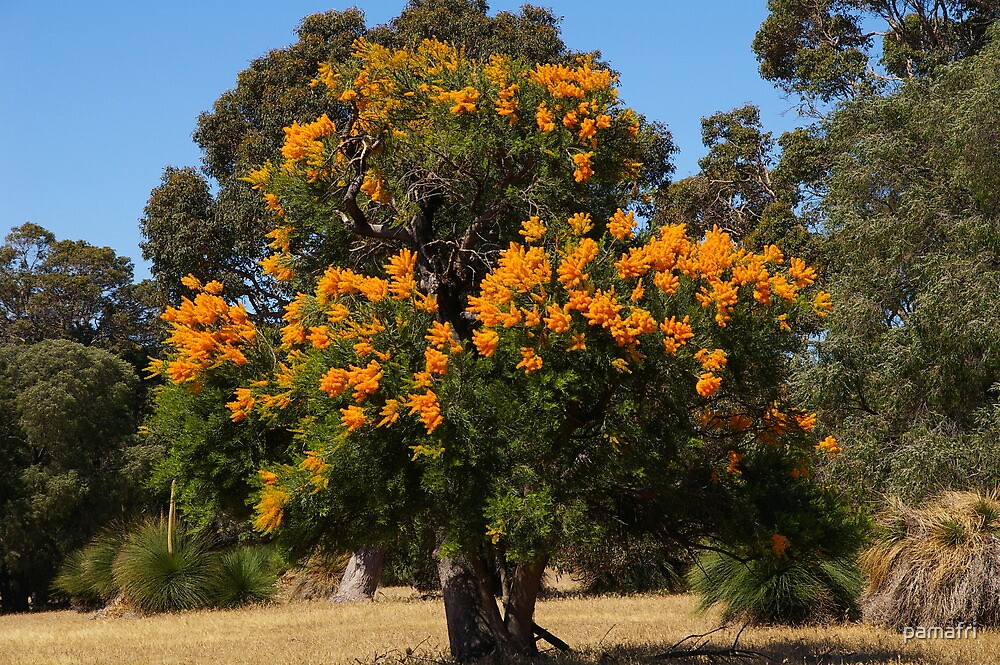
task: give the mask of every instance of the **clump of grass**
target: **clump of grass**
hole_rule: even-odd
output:
[[[70,596],[72,604],[78,609],[87,610],[99,608],[115,597],[120,592],[114,580],[112,568],[114,560],[125,541],[125,529],[120,525],[113,525],[104,530],[83,548],[68,555],[61,566],[59,573],[53,583],[53,588]]]
[[[153,521],[142,525],[130,534],[115,558],[113,566],[114,581],[129,605],[141,610],[151,612],[175,611],[205,607],[211,604],[219,575],[218,557],[206,539],[179,531],[174,535],[172,552],[168,551],[168,528],[165,521]]]
[[[918,507],[912,507],[895,500],[880,517],[881,534],[860,559],[869,584],[862,600],[863,615],[875,624],[896,628],[919,625],[946,626],[962,622],[988,626],[1000,626],[1000,498],[997,493],[948,492]]]
[[[799,559],[773,556],[765,556],[742,560],[718,552],[710,552],[701,556],[689,571],[688,582],[691,588],[700,598],[700,607],[704,610],[717,605],[721,606],[724,620],[738,620],[756,624],[802,624],[832,621],[856,614],[857,598],[861,588],[861,577],[854,562],[846,558],[829,559],[817,557]]]
[[[275,594],[277,578],[286,570],[282,561],[273,547],[263,546],[240,546],[220,555],[214,599],[214,604],[221,607],[234,607],[267,601]]]

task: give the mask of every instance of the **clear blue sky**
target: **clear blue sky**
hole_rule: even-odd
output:
[[[0,200],[0,236],[13,226],[32,220],[61,237],[109,246],[134,260],[139,278],[149,274],[141,258],[138,222],[151,189],[159,183],[164,166],[200,165],[200,154],[191,137],[198,114],[235,83],[237,73],[266,51],[293,43],[298,22],[306,14],[358,5],[365,10],[370,25],[386,22],[401,11],[406,0],[358,0],[354,2],[299,0],[172,0],[168,2],[121,0],[35,2],[0,0]],[[759,76],[750,43],[766,12],[766,0],[536,0],[534,4],[552,7],[562,21],[563,38],[570,47],[581,50],[599,49],[622,75],[622,99],[633,108],[669,126],[681,151],[676,160],[678,177],[692,173],[704,151],[700,142],[700,117],[752,102],[761,106],[764,125],[777,133],[798,124],[792,105]],[[520,0],[492,0],[491,11],[518,9]]]

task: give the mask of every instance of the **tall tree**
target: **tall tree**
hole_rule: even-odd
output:
[[[641,236],[634,216],[669,174],[669,136],[620,104],[612,73],[583,56],[571,65],[533,64],[501,54],[475,61],[453,46],[432,39],[402,50],[359,39],[350,62],[322,65],[316,79],[346,111],[288,128],[280,162],[266,164],[247,176],[277,216],[265,269],[300,292],[286,309],[279,341],[252,324],[245,310],[222,300],[223,284],[187,279],[195,294],[167,312],[172,352],[158,369],[177,384],[205,386],[221,374],[242,376],[228,406],[236,423],[277,422],[296,432],[299,455],[261,471],[257,526],[300,544],[318,542],[349,548],[387,540],[418,520],[438,530],[442,552],[460,556],[474,572],[475,607],[459,607],[445,595],[455,657],[470,657],[469,616],[484,616],[490,643],[504,656],[534,653],[533,609],[545,563],[559,545],[574,538],[599,538],[608,515],[643,514],[675,538],[699,539],[711,514],[741,516],[728,522],[769,556],[785,556],[786,530],[799,523],[782,506],[809,504],[812,488],[804,471],[815,445],[810,414],[785,409],[782,387],[788,352],[797,344],[792,329],[829,310],[827,294],[814,292],[815,271],[771,245],[760,254],[741,250],[718,228],[693,241],[680,224]],[[345,236],[367,242],[387,259],[378,275],[331,264],[320,277],[313,274],[315,237]],[[804,549],[821,528],[791,536]],[[499,570],[503,613],[494,602],[494,572]],[[797,496],[785,504],[775,498],[784,490]],[[695,514],[665,510],[680,505],[691,507]]]
[[[768,0],[769,15],[757,34],[753,43],[763,77],[774,81],[785,91],[802,97],[807,104],[833,102],[871,94],[906,79],[927,75],[939,66],[974,54],[985,45],[988,27],[1000,17],[1000,7],[992,0]]]
[[[997,214],[998,181],[994,165],[1000,157],[996,98],[1000,91],[1000,47],[996,30],[979,52],[925,79],[910,81],[895,95],[856,102],[837,112],[828,128],[833,167],[825,207],[828,212],[830,287],[838,303],[825,336],[817,342],[818,363],[803,370],[801,383],[823,407],[821,414],[850,444],[835,468],[869,501],[886,491],[913,500],[947,487],[993,488],[1000,477],[995,459],[997,399],[995,387],[1000,379],[1000,322],[994,302],[1000,281],[1000,218]]]
[[[45,339],[60,338],[109,349],[141,367],[155,347],[154,318],[148,284],[133,284],[133,268],[129,258],[117,256],[109,247],[96,247],[83,241],[57,240],[52,233],[35,224],[27,223],[11,230],[0,247],[0,344],[29,344]]]
[[[362,35],[372,44],[404,47],[432,35],[464,49],[467,56],[486,60],[492,52],[520,56],[530,62],[569,61],[573,56],[560,39],[557,19],[547,10],[526,5],[518,13],[502,12],[489,16],[487,3],[480,0],[412,0],[394,21],[368,30],[359,11],[332,12],[306,17],[298,30],[299,41],[287,49],[273,51],[240,74],[236,88],[224,94],[209,113],[201,114],[195,136],[204,151],[204,177],[191,169],[167,169],[163,184],[152,193],[144,219],[144,255],[153,261],[153,274],[174,303],[179,299],[181,278],[190,273],[203,280],[219,279],[228,293],[249,303],[251,317],[276,322],[294,288],[262,275],[257,264],[269,254],[262,239],[275,226],[275,217],[244,177],[266,161],[279,162],[286,137],[285,127],[296,123],[305,124],[324,114],[338,123],[348,120],[351,107],[328,96],[322,86],[314,85],[318,61],[349,62],[352,43]],[[340,223],[330,226],[331,209],[318,209],[310,223],[325,232],[299,235],[297,242],[310,244],[309,252],[300,247],[298,272],[306,278],[320,273],[329,265],[378,265],[386,250],[370,240],[345,230]],[[185,436],[180,455],[190,460],[206,458],[197,451],[212,449],[212,439]],[[672,148],[666,137],[647,161],[662,169]],[[245,466],[240,480],[227,483],[229,487],[245,487],[245,477],[256,468],[256,461]],[[209,195],[213,179],[220,189],[215,197]],[[220,497],[207,493],[207,503],[216,503]],[[172,464],[175,471],[184,472],[185,464]],[[204,476],[183,472],[182,478]],[[196,494],[184,492],[183,496],[196,499]],[[205,431],[197,426],[187,434]],[[263,441],[263,433],[253,439]]]
[[[31,345],[0,347],[0,455],[4,471],[0,479],[0,610],[9,612],[44,607],[58,562],[70,551],[83,545],[107,519],[125,516],[126,506],[135,507],[144,468],[142,449],[136,447],[134,435],[141,403],[138,381],[130,365],[101,349],[85,347],[69,340],[47,340]]]

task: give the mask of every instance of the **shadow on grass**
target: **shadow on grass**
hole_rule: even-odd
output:
[[[736,653],[724,653],[726,646],[706,646],[705,649],[718,649],[719,653],[683,656],[681,652],[668,652],[669,644],[638,647],[610,647],[606,649],[563,652],[545,650],[540,658],[520,659],[513,661],[488,658],[475,661],[475,665],[502,665],[508,663],[524,665],[647,665],[762,664],[809,665],[933,665],[933,661],[914,653],[907,653],[900,650],[872,648],[853,649],[836,641],[796,639],[792,640],[775,640],[760,648],[739,646]],[[386,665],[391,664],[421,665],[438,664],[443,665],[455,663],[447,654],[416,651],[389,653],[370,660],[357,660],[358,665]]]

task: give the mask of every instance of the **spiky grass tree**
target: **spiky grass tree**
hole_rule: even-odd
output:
[[[273,547],[265,546],[240,546],[220,555],[218,575],[215,592],[214,604],[220,607],[236,607],[253,603],[260,603],[269,600],[277,590],[276,583],[279,576],[287,568]]]
[[[798,559],[785,557],[761,557],[743,560],[722,553],[710,552],[701,557],[689,571],[688,580],[690,587],[700,598],[700,605],[703,610],[717,605],[722,607],[723,619],[745,621],[756,624],[799,624],[828,622],[856,615],[861,582],[854,560],[846,557],[830,558],[818,556]]]
[[[152,521],[141,526],[129,535],[114,561],[113,567],[114,579],[129,605],[144,611],[157,612],[193,609],[211,605],[220,575],[218,557],[206,539],[186,534],[179,528],[173,535],[172,552],[168,548],[168,525],[162,521]]]
[[[862,601],[864,617],[873,623],[898,628],[905,626],[952,626],[961,622],[983,626],[1000,626],[1000,494],[994,491],[990,493],[966,492],[947,492],[916,508],[895,500],[880,517],[881,533],[874,544],[863,554],[861,562],[869,583]]]

